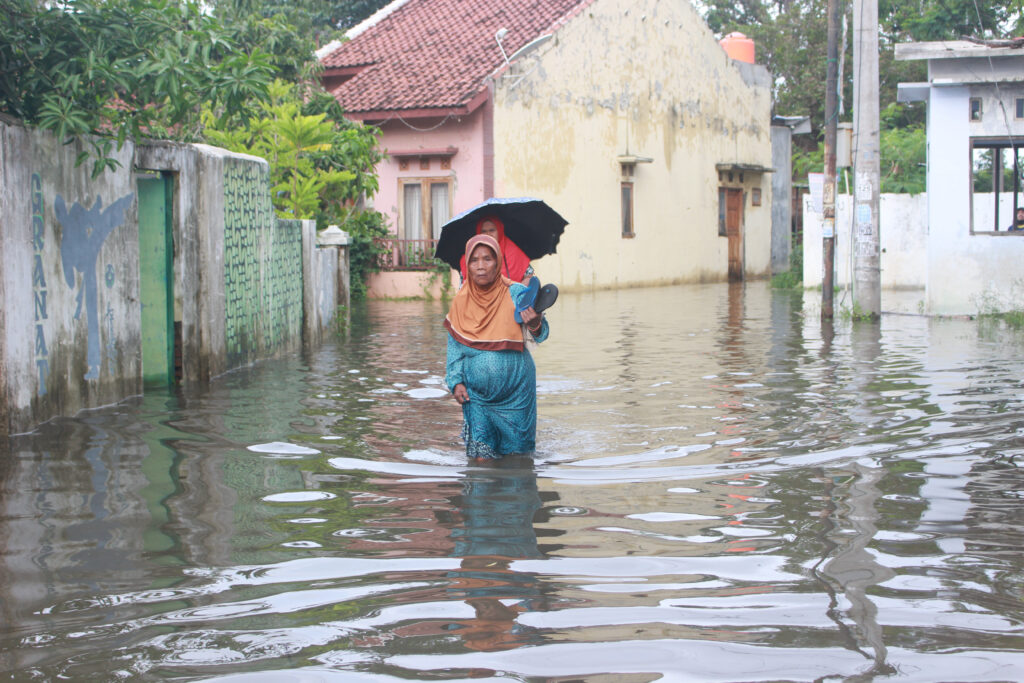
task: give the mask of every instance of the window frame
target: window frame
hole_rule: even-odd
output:
[[[421,239],[438,240],[440,235],[434,235],[431,229],[432,205],[431,185],[436,184],[445,184],[448,188],[448,215],[453,217],[453,178],[449,176],[398,177],[398,239],[415,239],[406,235],[406,229],[405,186],[410,185],[420,185],[420,214],[421,228],[425,235]],[[438,234],[441,226],[437,226]],[[426,235],[429,230],[430,235]]]
[[[969,110],[968,114],[970,122],[980,122],[983,118],[983,105],[981,97],[969,97]]]
[[[1024,232],[1011,233],[1001,227],[1003,223],[1012,224],[1017,209],[1024,208],[1024,202],[1017,203],[1024,191],[1024,180],[1020,177],[1024,169],[1024,136],[1002,136],[992,137],[980,136],[969,138],[968,153],[969,231],[971,235],[1015,234],[1024,236]],[[988,229],[978,229],[975,225],[975,152],[979,149],[1016,150],[1013,161],[1014,187],[1009,190],[1013,197],[1013,203],[1009,213],[1009,219],[1004,221],[999,212],[999,195],[1008,191],[1000,187],[994,168],[992,181],[993,223]],[[1000,168],[1005,170],[1005,166],[1000,162]]]
[[[622,180],[620,183],[620,219],[621,237],[624,239],[630,239],[635,238],[636,234],[635,229],[635,216],[634,212],[635,200],[635,193],[634,182],[630,180]]]

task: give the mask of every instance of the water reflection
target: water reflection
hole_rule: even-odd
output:
[[[154,396],[54,423],[12,440],[0,464],[0,670],[9,679],[446,680],[650,681],[655,680],[1024,680],[1021,454],[1024,450],[1024,342],[1019,333],[970,321],[887,315],[878,324],[822,323],[802,297],[743,283],[564,295],[551,313],[554,334],[536,353],[539,382],[538,454],[488,467],[467,466],[459,438],[460,412],[443,390],[443,305],[423,302],[377,302],[353,312],[351,340],[232,373],[199,394]]]

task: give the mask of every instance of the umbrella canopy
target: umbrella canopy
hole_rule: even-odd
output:
[[[492,198],[456,216],[443,226],[434,256],[448,264],[457,271],[468,240],[476,234],[476,225],[483,217],[494,216],[501,220],[504,225],[505,236],[513,242],[532,260],[554,252],[567,221],[542,200],[528,197],[514,198]]]

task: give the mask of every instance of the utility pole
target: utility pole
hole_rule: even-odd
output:
[[[823,263],[822,298],[821,316],[823,320],[832,320],[834,313],[835,209],[836,185],[836,151],[838,104],[838,39],[839,21],[838,0],[828,0],[827,9],[827,61],[825,107],[825,141],[824,145],[825,167],[823,186],[823,224],[822,229]]]
[[[877,318],[881,312],[879,226],[880,160],[878,42],[878,0],[854,0],[854,130],[854,224],[852,242],[854,260],[853,285],[854,313]]]

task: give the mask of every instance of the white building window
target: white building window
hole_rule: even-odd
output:
[[[438,240],[441,227],[451,218],[451,178],[406,178],[399,180],[400,189],[399,193],[402,202],[400,223],[401,227],[400,238],[407,240]]]
[[[1018,208],[1024,208],[1024,138],[980,139],[971,139],[971,229],[973,233],[1005,232],[1012,225]]]
[[[982,121],[982,100],[979,98],[969,98],[969,121]]]

